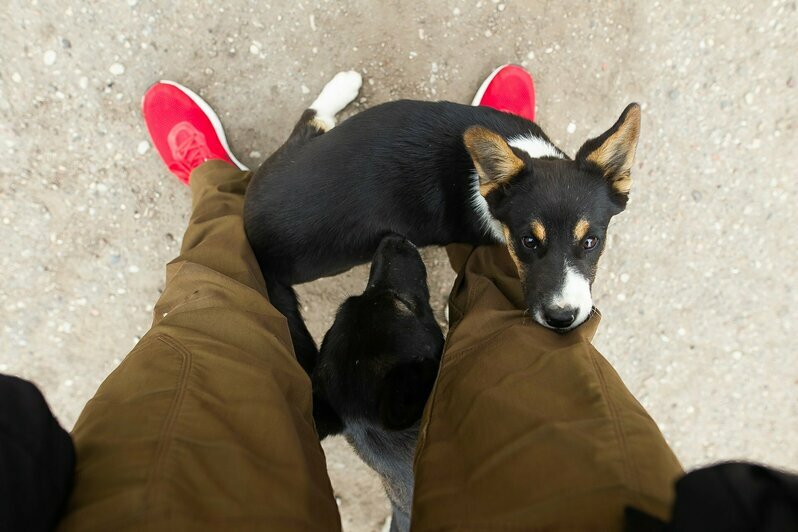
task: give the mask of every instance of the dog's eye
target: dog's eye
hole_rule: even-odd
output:
[[[537,249],[539,245],[539,241],[534,237],[528,235],[521,238],[522,245],[528,248],[533,250]]]
[[[599,241],[598,237],[588,237],[582,242],[582,246],[585,250],[589,250],[588,251],[593,249],[597,246]]]

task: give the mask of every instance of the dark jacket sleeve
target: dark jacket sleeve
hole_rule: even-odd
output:
[[[730,462],[696,470],[676,481],[676,498],[670,523],[663,523],[629,507],[626,516],[626,532],[700,532],[714,530],[721,530],[729,532],[769,532],[798,531],[798,476],[752,463]]]
[[[75,460],[73,445],[69,434],[63,430],[50,411],[44,397],[34,385],[18,378],[0,375],[0,530],[41,531],[54,529],[70,491]]]

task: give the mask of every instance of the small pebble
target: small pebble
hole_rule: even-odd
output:
[[[744,99],[746,104],[752,104],[754,100],[754,96],[753,93],[749,92],[745,94]]]
[[[14,72],[11,77],[12,81],[16,83],[20,83],[22,79],[20,74],[18,72]]]
[[[149,142],[145,140],[140,142],[137,147],[137,152],[142,155],[146,153],[149,150],[150,146]]]
[[[305,85],[304,84],[301,86],[301,90],[302,94],[308,94],[310,93],[310,89]]]
[[[109,68],[109,72],[113,75],[118,76],[124,74],[125,70],[125,66],[120,63],[113,63]]]
[[[459,8],[455,7],[453,10],[453,14],[456,16],[459,16],[461,14],[461,10]]]
[[[531,60],[535,58],[535,54],[534,51],[531,51],[525,56],[528,57],[526,58]]]
[[[573,134],[576,130],[576,124],[572,122],[570,122],[567,126],[567,133],[569,134]]]
[[[51,50],[49,50],[44,53],[43,57],[43,61],[46,66],[51,66],[55,63],[56,59],[56,52]]]
[[[622,273],[620,276],[620,280],[622,283],[626,283],[629,281],[630,277],[631,276],[627,273]]]

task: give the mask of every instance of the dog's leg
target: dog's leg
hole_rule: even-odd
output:
[[[264,162],[256,173],[253,183],[267,176],[272,166],[287,156],[296,152],[309,140],[327,131],[335,126],[335,116],[356,98],[362,83],[362,76],[353,70],[339,73],[330,80],[310,107],[304,111],[285,143]],[[264,271],[270,299],[273,306],[285,316],[288,322],[296,357],[302,367],[308,374],[312,374],[318,352],[316,345],[305,324],[300,311],[296,293],[290,285],[274,278],[269,273],[269,268],[265,266]],[[262,268],[264,263],[259,258]]]
[[[267,273],[266,280],[270,303],[287,319],[296,357],[299,363],[308,375],[312,374],[317,358],[318,352],[315,342],[307,328],[300,312],[298,298],[293,288],[289,285],[273,279]]]
[[[333,128],[336,123],[335,116],[340,112],[356,98],[362,85],[362,77],[357,71],[344,71],[337,74],[328,82],[314,102],[310,105],[309,110],[315,111],[314,125],[325,131]]]
[[[335,77],[327,83],[319,95],[309,108],[304,111],[285,143],[264,163],[263,168],[267,169],[287,155],[302,147],[309,140],[324,133],[336,125],[335,116],[355,99],[362,84],[362,79],[360,74],[354,71],[339,72]]]

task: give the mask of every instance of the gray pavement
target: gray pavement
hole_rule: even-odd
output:
[[[630,100],[643,105],[643,127],[629,208],[615,220],[593,292],[604,317],[595,342],[657,421],[686,468],[730,458],[746,458],[798,470],[798,361],[792,339],[798,331],[797,244],[798,167],[796,160],[798,101],[798,14],[795,1],[706,2],[547,2],[500,0],[416,2],[348,0],[342,1],[42,1],[3,0],[0,16],[0,372],[17,374],[39,384],[62,423],[70,428],[86,400],[147,329],[153,305],[163,285],[164,264],[176,255],[189,208],[189,192],[166,172],[149,143],[139,112],[140,95],[157,78],[175,79],[195,89],[219,111],[234,149],[253,167],[280,144],[301,111],[334,72],[354,68],[364,74],[364,90],[351,112],[397,98],[469,100],[478,84],[498,64],[515,61],[530,68],[537,80],[539,123],[571,155],[583,141],[609,127]],[[329,465],[348,530],[378,530],[389,511],[378,483],[339,440],[327,444]],[[319,337],[342,298],[363,288],[366,270],[302,286],[310,328]],[[440,249],[427,251],[432,293],[439,311],[452,278]]]

